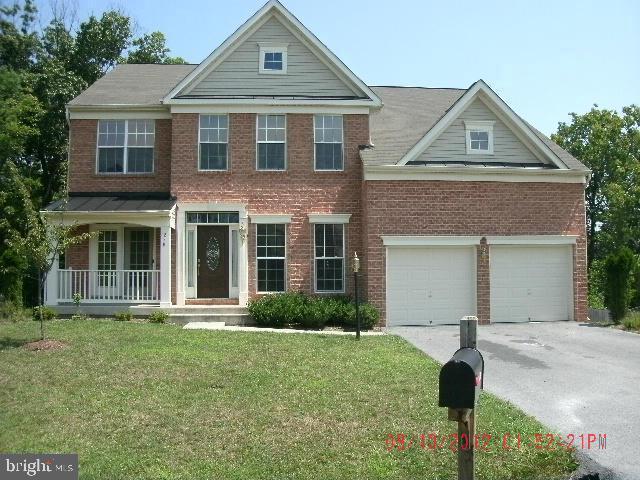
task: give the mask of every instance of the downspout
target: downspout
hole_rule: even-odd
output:
[[[65,105],[65,117],[67,124],[68,128],[67,145],[67,156],[66,177],[64,191],[65,197],[68,197],[69,192],[70,170],[70,163],[71,137],[71,133],[70,114],[69,110],[68,105]]]

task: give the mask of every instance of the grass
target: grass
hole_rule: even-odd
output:
[[[640,331],[640,311],[630,311],[625,317],[622,322],[622,324],[626,330]]]
[[[65,320],[46,323],[47,337],[69,343],[67,349],[31,353],[19,345],[36,337],[36,322],[1,323],[0,333],[0,452],[78,452],[81,479],[414,479],[456,479],[456,455],[447,448],[433,450],[417,447],[418,434],[436,432],[440,436],[454,432],[455,424],[446,420],[446,410],[437,406],[438,364],[396,336],[364,337],[357,344],[353,337],[301,334],[246,333],[180,330],[177,326],[97,320],[81,321]],[[526,446],[508,451],[502,448],[501,434],[520,432],[525,440],[549,430],[506,402],[482,392],[477,419],[477,432],[499,435],[487,452],[477,452],[477,479],[565,478],[576,467],[571,453],[563,449],[547,450]],[[405,433],[416,441],[413,448],[388,452],[385,442],[389,434]]]

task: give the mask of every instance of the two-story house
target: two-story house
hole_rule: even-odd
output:
[[[96,232],[87,243],[73,247],[59,258],[47,281],[46,302],[65,312],[77,293],[94,313],[163,308],[175,313],[238,312],[256,295],[297,290],[325,295],[354,293],[350,263],[355,251],[361,259],[362,296],[379,308],[387,325],[454,323],[464,315],[477,314],[482,322],[586,319],[585,187],[590,171],[517,115],[481,79],[466,89],[445,89],[367,86],[277,0],[271,0],[198,65],[119,65],[69,103],[69,198],[46,207],[49,220],[77,225],[78,230]]]

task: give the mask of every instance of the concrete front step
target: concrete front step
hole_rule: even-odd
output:
[[[225,325],[244,326],[252,325],[251,319],[248,314],[236,313],[170,313],[169,320],[174,323],[184,325],[195,322],[200,323],[207,322],[216,323],[220,323]]]
[[[203,314],[214,315],[223,315],[228,314],[245,315],[249,313],[246,307],[242,307],[235,305],[212,305],[208,306],[198,305],[188,305],[186,306],[174,306],[165,310],[172,315],[175,314],[182,314],[199,315]]]

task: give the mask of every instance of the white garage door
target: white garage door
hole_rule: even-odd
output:
[[[476,309],[475,288],[476,284],[475,263],[475,248],[466,247],[388,247],[387,252],[387,316],[389,326],[411,325],[454,324],[459,322],[460,318],[466,315],[475,315]]]
[[[554,321],[572,319],[573,313],[572,251],[570,246],[491,246],[490,255],[491,307],[491,322]]]

